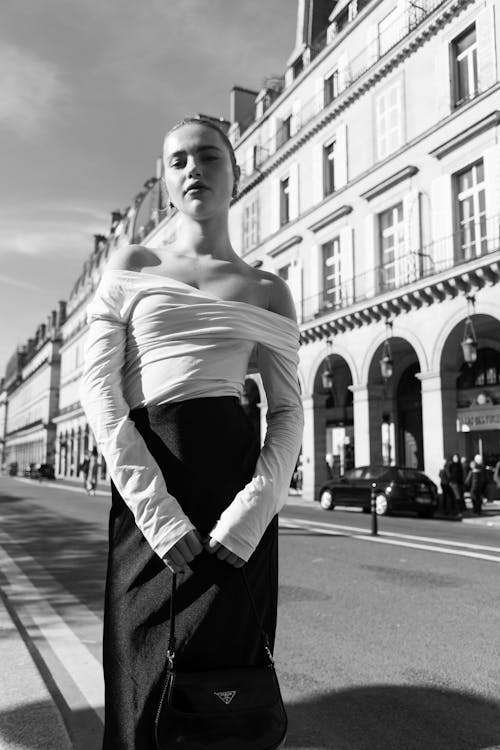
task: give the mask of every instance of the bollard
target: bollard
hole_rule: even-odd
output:
[[[371,535],[378,535],[378,520],[376,510],[376,484],[372,482],[371,489],[371,517],[372,521],[371,528]]]

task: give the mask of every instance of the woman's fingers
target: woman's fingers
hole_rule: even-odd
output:
[[[205,548],[209,553],[213,554],[217,552],[222,545],[216,540],[214,538],[210,537],[209,537],[205,544]]]

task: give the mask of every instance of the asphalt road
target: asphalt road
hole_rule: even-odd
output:
[[[401,517],[379,518],[380,536],[370,536],[370,517],[357,512],[337,510],[329,513],[293,500],[281,516],[280,597],[276,660],[290,722],[287,749],[301,750],[500,750],[500,618],[498,610],[500,561],[500,515],[461,523]],[[100,635],[106,554],[107,497],[104,493],[91,499],[78,489],[61,489],[48,484],[4,478],[0,480],[0,547],[4,549],[0,585],[69,726],[76,750],[98,750],[102,726],[102,676],[100,672]]]

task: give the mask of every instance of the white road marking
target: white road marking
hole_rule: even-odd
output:
[[[421,537],[413,535],[398,534],[393,532],[381,532],[376,536],[371,535],[369,531],[364,531],[358,527],[292,518],[282,518],[280,522],[280,527],[287,528],[302,528],[319,534],[328,535],[335,534],[340,531],[349,532],[349,536],[355,539],[397,546],[423,550],[500,563],[500,547],[477,545],[465,542],[453,542],[445,539],[437,538]],[[484,552],[495,552],[495,555],[484,554]],[[429,542],[429,544],[421,544],[416,542]]]
[[[401,540],[397,540],[365,535],[353,535],[354,538],[364,541],[368,541],[378,543],[423,550],[464,557],[466,557],[500,563],[500,549],[498,556],[488,555],[480,553],[442,547],[405,542]]]
[[[66,623],[46,600],[42,591],[35,587],[14,560],[0,546],[0,558],[2,573],[8,583],[3,588],[8,599],[12,604],[22,624],[30,638],[40,651],[38,642],[43,638],[78,689],[69,696],[67,692],[61,691],[71,710],[76,711],[91,707],[103,721],[104,691],[104,683],[101,664],[85,646]],[[73,599],[79,607],[89,611],[76,599],[55,582],[65,600]],[[9,536],[0,530],[0,544],[12,542]],[[22,560],[36,567],[36,562],[25,553]],[[57,680],[57,676],[52,672],[52,676]],[[50,575],[44,571],[45,576]]]

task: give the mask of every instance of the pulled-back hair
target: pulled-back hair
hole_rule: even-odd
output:
[[[227,135],[215,120],[209,118],[202,115],[185,117],[173,126],[167,133],[165,137],[164,144],[170,135],[177,130],[186,125],[193,124],[202,125],[210,128],[218,133],[225,145],[229,153],[234,177],[237,183],[239,176],[239,171],[233,146]]]

